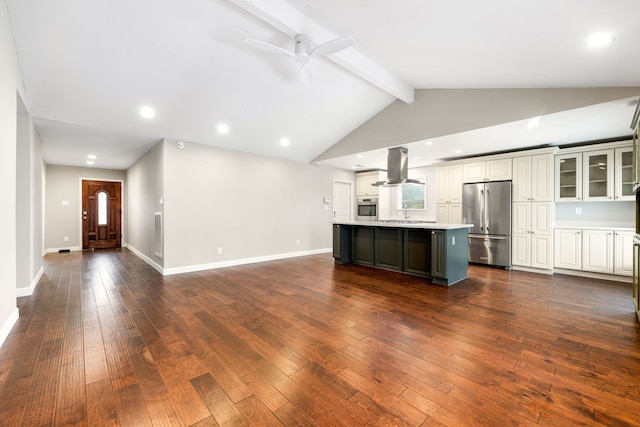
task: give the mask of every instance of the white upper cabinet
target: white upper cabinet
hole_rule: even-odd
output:
[[[553,201],[553,173],[552,169],[553,157],[551,154],[520,157],[513,158],[513,202],[528,201]]]
[[[463,164],[463,183],[490,181],[511,180],[512,178],[512,158],[504,158],[502,159],[497,159]]]
[[[451,166],[436,167],[436,204],[449,203],[461,203],[462,197],[462,165],[451,165]]]
[[[608,201],[613,200],[614,176],[614,169],[613,165],[614,151],[613,149],[604,150],[590,151],[583,153],[583,201]]]
[[[382,171],[372,171],[368,172],[362,172],[356,173],[356,197],[371,196],[375,196],[379,195],[379,187],[371,185],[374,183],[386,179],[386,173]]]
[[[622,148],[616,148],[614,154],[614,168],[615,174],[614,197],[616,201],[622,201],[626,200],[630,201],[634,201],[635,197],[633,189],[634,181],[633,147],[624,147]]]
[[[558,155],[555,158],[555,181],[556,185],[555,198],[555,202],[571,202],[582,201],[582,153],[574,153],[570,154]]]
[[[555,156],[555,202],[606,201],[631,201],[635,200],[633,189],[635,178],[633,146],[625,142],[619,143],[602,144],[606,149],[580,151],[574,148],[566,151],[570,152]]]

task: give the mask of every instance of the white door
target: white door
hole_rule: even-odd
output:
[[[333,221],[339,222],[350,221],[353,219],[352,214],[353,199],[352,186],[352,182],[334,180],[333,185]]]
[[[513,246],[512,253],[512,264],[519,266],[531,266],[531,257],[530,253],[531,245],[531,234],[514,234],[512,242]]]
[[[588,271],[609,274],[613,274],[613,231],[609,230],[583,230],[583,270]]]
[[[531,267],[545,269],[551,269],[552,267],[551,251],[552,247],[552,240],[551,235],[537,235],[532,235],[531,248]]]
[[[559,268],[578,270],[582,270],[582,231],[578,229],[556,229],[554,237],[554,267]]]
[[[633,268],[633,241],[634,233],[625,231],[616,231],[614,237],[615,241],[614,256],[614,274],[628,276],[632,276]]]

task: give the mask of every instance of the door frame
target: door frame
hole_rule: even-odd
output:
[[[121,248],[127,247],[125,229],[125,191],[124,180],[118,179],[110,179],[90,177],[86,177],[80,176],[78,183],[79,188],[78,192],[79,208],[78,215],[79,239],[78,246],[82,252],[83,248],[83,224],[81,219],[82,217],[82,183],[84,180],[110,182],[119,182],[121,189],[121,219],[120,217],[121,225]]]

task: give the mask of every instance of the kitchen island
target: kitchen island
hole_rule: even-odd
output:
[[[355,264],[396,271],[408,274],[429,278],[436,284],[448,286],[467,278],[468,260],[468,231],[470,224],[446,224],[404,220],[390,220],[388,221],[349,221],[333,223],[333,256],[337,264]]]

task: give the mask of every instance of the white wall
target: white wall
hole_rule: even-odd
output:
[[[354,180],[352,172],[189,143],[181,150],[176,148],[175,141],[165,140],[164,145],[164,236],[164,268],[187,267],[260,257],[268,257],[299,252],[325,250],[332,247],[332,210],[329,204],[326,210],[322,197],[332,197],[333,179]],[[222,248],[222,255],[217,255],[217,248]]]
[[[16,286],[18,290],[17,295],[22,296],[31,295],[42,272],[43,264],[42,258],[43,246],[42,222],[43,218],[43,181],[42,142],[21,100],[18,100],[17,137],[16,163]]]
[[[62,249],[80,250],[82,246],[81,228],[81,192],[80,179],[113,180],[125,181],[126,171],[94,168],[72,167],[67,166],[47,165],[46,169],[45,222],[45,231],[44,236],[45,250],[50,252]],[[126,230],[123,229],[123,242],[126,242]],[[122,210],[126,212],[126,203]],[[68,242],[64,240],[65,236],[69,238]],[[63,202],[69,202],[65,206]]]
[[[164,267],[164,259],[155,255],[155,237],[154,212],[162,212],[162,206],[160,200],[164,193],[163,166],[164,144],[162,140],[126,171],[126,203],[127,243],[129,248],[160,268]]]
[[[0,283],[0,343],[3,343],[18,316],[16,295],[16,167],[17,94],[25,94],[7,12],[5,0],[0,0],[0,154],[0,198],[3,202],[4,208],[0,210],[0,223],[6,231],[2,236],[2,243],[0,247],[0,269],[2,276]]]

